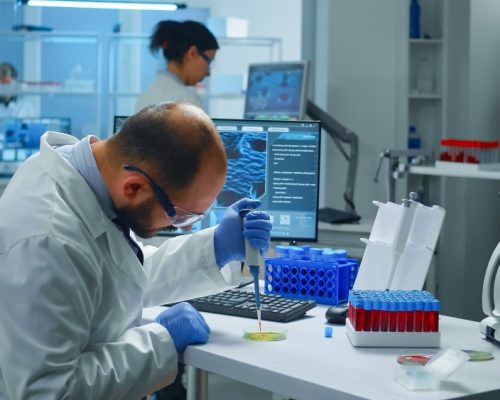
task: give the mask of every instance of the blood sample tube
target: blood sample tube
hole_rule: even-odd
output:
[[[354,301],[354,329],[357,331],[362,331],[364,330],[364,326],[365,314],[363,307],[363,300],[358,298],[357,297]]]
[[[397,303],[398,304],[397,319],[397,331],[400,332],[406,332],[407,302],[404,300],[402,300]]]
[[[394,298],[390,300],[389,309],[389,331],[392,332],[396,332],[397,330],[397,321],[398,307],[398,303]]]
[[[439,328],[439,317],[440,303],[438,300],[434,299],[431,303],[432,307],[432,311],[430,313],[430,324],[429,329],[430,327],[430,332],[438,332]]]
[[[424,301],[420,298],[415,302],[414,321],[414,331],[417,332],[422,332],[423,328],[424,311]]]
[[[407,302],[406,321],[406,331],[409,332],[414,332],[415,305],[415,301],[409,301]]]
[[[424,304],[424,309],[423,328],[423,332],[430,332],[431,321],[432,315],[431,317],[432,311],[432,300],[426,298]]]
[[[371,329],[371,317],[373,305],[373,301],[370,299],[366,299],[363,301],[364,315],[364,323],[363,327],[364,327],[363,331],[370,331]]]
[[[370,318],[370,330],[374,332],[378,332],[380,329],[381,304],[381,301],[378,299],[376,297],[373,301],[373,305]]]
[[[389,301],[385,298],[381,301],[380,322],[380,331],[385,332],[387,332],[389,327]]]

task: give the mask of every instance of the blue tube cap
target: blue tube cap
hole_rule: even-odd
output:
[[[324,332],[325,339],[326,338],[331,338],[333,334],[333,328],[330,326],[326,326]]]

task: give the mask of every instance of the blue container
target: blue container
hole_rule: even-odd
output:
[[[417,0],[412,0],[410,5],[409,16],[409,36],[413,39],[417,39],[421,37],[420,28],[420,11],[421,13],[420,6]]]
[[[333,305],[347,301],[349,292],[352,287],[360,265],[356,259],[345,258],[346,254],[345,250],[318,249],[310,248],[307,256],[304,250],[296,247],[290,247],[288,257],[265,258],[265,293],[276,294],[291,298],[304,299],[311,299],[321,304]]]

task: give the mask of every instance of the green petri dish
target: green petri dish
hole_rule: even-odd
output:
[[[276,329],[261,331],[255,330],[255,328],[250,329],[244,329],[243,337],[248,340],[265,342],[286,340],[287,338],[286,330],[282,329]]]

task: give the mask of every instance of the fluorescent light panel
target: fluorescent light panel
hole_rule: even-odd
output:
[[[186,6],[173,3],[149,3],[133,2],[91,1],[74,1],[52,0],[30,0],[26,3],[30,6],[51,7],[84,8],[109,9],[145,10],[153,10],[174,11],[180,8],[184,8]]]

